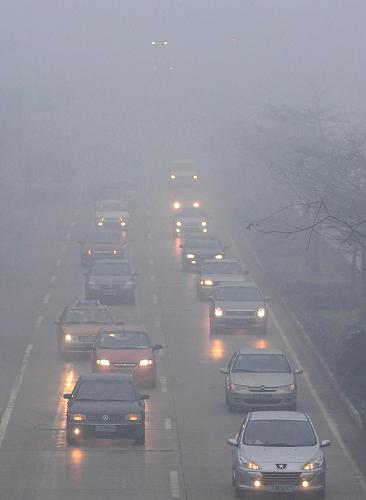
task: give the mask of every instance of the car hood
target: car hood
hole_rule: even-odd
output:
[[[236,372],[231,372],[230,379],[233,384],[250,386],[251,387],[276,387],[280,386],[287,385],[294,383],[294,377],[292,373],[258,373]]]
[[[113,363],[120,362],[137,363],[143,359],[152,359],[152,349],[105,349],[98,347],[96,349],[96,357],[100,359],[107,359]]]
[[[194,216],[190,217],[184,216],[186,217],[177,217],[176,216],[175,221],[180,221],[184,224],[185,223],[190,223],[201,224],[202,221],[207,220],[203,217]]]
[[[276,466],[276,464],[287,464],[286,468],[283,472],[297,471],[319,454],[319,449],[318,445],[314,446],[294,447],[276,447],[252,446],[242,445],[241,450],[244,456],[257,464],[265,471],[273,471],[282,472]]]
[[[119,414],[122,412],[141,412],[142,408],[137,401],[71,401],[69,407],[69,411],[73,413],[98,414],[102,413],[105,414]]]
[[[120,249],[121,245],[121,243],[93,243],[89,244],[86,244],[82,247],[84,252],[85,252],[90,249],[94,251],[112,250],[116,249]]]
[[[96,211],[96,218],[104,218],[102,217],[109,219],[119,218],[128,219],[130,215],[128,211],[124,210],[120,210],[122,211]]]
[[[203,280],[211,280],[215,282],[241,282],[245,281],[245,276],[240,274],[204,274],[206,275],[201,275],[200,279]]]
[[[215,305],[218,306],[224,310],[222,311],[255,311],[259,309],[259,308],[263,306],[263,302],[257,301],[223,301],[217,300]]]
[[[92,323],[83,323],[81,324],[63,324],[62,329],[65,334],[80,335],[97,335],[102,328],[109,328],[109,326],[113,329],[113,325],[108,325],[99,323],[98,324]]]
[[[89,280],[101,285],[106,284],[123,284],[129,281],[132,281],[132,277],[123,275],[119,276],[101,275],[92,275],[92,273],[89,277]]]
[[[188,247],[183,250],[185,254],[189,253],[193,254],[197,256],[208,256],[206,257],[214,256],[219,254],[223,255],[223,251],[222,249],[204,248],[188,248]]]

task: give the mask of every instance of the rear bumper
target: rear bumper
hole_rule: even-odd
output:
[[[252,393],[247,391],[243,392],[232,392],[227,389],[227,399],[230,405],[240,408],[244,408],[253,410],[255,409],[259,409],[263,410],[268,408],[269,409],[288,408],[293,406],[296,402],[297,398],[296,392],[292,393],[278,393],[264,394]]]

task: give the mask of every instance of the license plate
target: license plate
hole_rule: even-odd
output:
[[[266,400],[264,401],[270,400],[272,399],[272,395],[270,394],[255,394],[254,397],[255,399],[260,400]]]
[[[294,486],[285,484],[270,484],[266,486],[267,491],[273,492],[286,493],[293,492],[294,490]]]
[[[101,424],[95,426],[95,431],[98,432],[110,432],[108,433],[116,432],[116,425],[105,425]]]

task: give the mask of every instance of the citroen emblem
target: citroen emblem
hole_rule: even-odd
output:
[[[102,417],[104,421],[107,421],[109,418],[109,416],[107,415],[103,415]]]

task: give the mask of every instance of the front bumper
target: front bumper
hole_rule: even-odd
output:
[[[96,221],[96,228],[99,229],[111,229],[116,230],[125,231],[128,229],[129,223],[128,221],[123,221],[122,224],[120,220],[106,220],[102,222],[100,221]]]
[[[267,322],[266,318],[251,317],[247,317],[233,316],[231,317],[223,315],[222,317],[213,316],[211,320],[211,325],[218,328],[236,329],[239,328],[247,328],[253,330],[261,330],[266,329]]]
[[[230,405],[239,408],[244,408],[253,410],[258,409],[262,410],[268,408],[272,409],[293,407],[296,403],[297,397],[296,391],[291,392],[280,391],[268,393],[250,392],[252,391],[231,391],[227,389],[227,400]]]
[[[182,226],[180,227],[174,227],[174,234],[176,237],[180,237],[190,235],[204,235],[208,233],[208,226],[204,227],[200,226]]]
[[[216,285],[207,286],[199,284],[197,287],[197,293],[200,298],[204,298],[208,299],[213,297],[214,293],[215,293]]]
[[[134,288],[124,289],[119,287],[117,288],[102,288],[94,289],[86,288],[86,293],[90,301],[91,300],[99,300],[111,298],[118,298],[122,300],[130,300],[134,297],[135,291],[134,293]]]
[[[101,422],[97,424],[95,423],[86,423],[80,422],[81,423],[68,422],[67,427],[68,433],[79,439],[94,437],[98,438],[110,438],[131,437],[133,438],[139,435],[144,429],[145,423],[140,421],[136,423],[114,423],[110,424]],[[79,429],[79,434],[75,434],[75,429]]]

